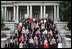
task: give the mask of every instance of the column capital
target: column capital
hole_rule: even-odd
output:
[[[5,8],[7,7],[6,5]]]
[[[29,6],[32,7],[32,5]]]
[[[28,4],[27,6],[29,6]]]
[[[46,6],[44,3],[43,6]]]
[[[57,5],[54,5],[55,8]]]
[[[19,7],[18,5],[17,7]]]

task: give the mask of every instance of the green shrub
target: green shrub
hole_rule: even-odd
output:
[[[4,16],[1,15],[1,29],[5,26],[4,23]]]
[[[60,8],[59,6],[60,10],[60,20],[63,21],[69,21],[69,20],[71,16],[71,1],[62,1],[62,3],[60,3]]]
[[[8,36],[3,32],[1,34],[1,38],[6,37]]]
[[[4,20],[4,16],[1,16],[1,24],[3,24]]]
[[[65,26],[61,29],[68,30],[69,30],[67,26]]]

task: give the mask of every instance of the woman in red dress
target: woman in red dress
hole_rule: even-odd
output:
[[[32,23],[32,18],[30,18],[30,23]]]
[[[49,48],[49,44],[47,42],[44,46],[44,48]]]

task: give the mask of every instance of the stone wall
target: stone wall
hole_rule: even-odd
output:
[[[61,43],[62,41],[62,48],[71,48],[71,38],[66,37],[66,35],[72,36],[71,35],[71,31],[63,29],[64,26],[68,26],[67,25],[68,22],[58,22],[57,24],[56,22],[56,27],[58,31],[58,36]]]
[[[5,46],[6,41],[10,42],[10,37],[5,37],[7,38],[2,38],[1,41],[1,48],[4,48]]]
[[[13,32],[16,27],[16,23],[14,22],[4,22],[4,23],[6,27],[10,28],[11,32],[12,30]]]
[[[5,33],[9,38],[11,35],[11,34],[10,30],[5,30],[1,31],[1,33]]]

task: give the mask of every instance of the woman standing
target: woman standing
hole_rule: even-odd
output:
[[[23,34],[20,38],[20,41],[24,42],[24,37]]]
[[[36,48],[38,48],[38,41],[36,41]]]
[[[51,40],[49,46],[51,48],[53,48],[53,45]]]
[[[24,41],[23,48],[27,48],[27,44],[26,41]]]
[[[22,40],[20,44],[19,43],[19,48],[23,48],[23,45]]]
[[[49,44],[47,42],[44,44],[44,48],[49,48]]]
[[[44,48],[49,48],[49,45],[47,39],[45,39],[44,44]]]
[[[42,41],[41,40],[39,47],[40,48],[44,48]]]
[[[32,36],[30,40],[29,38],[29,42],[30,48],[33,48],[33,44],[34,42],[32,38]]]

